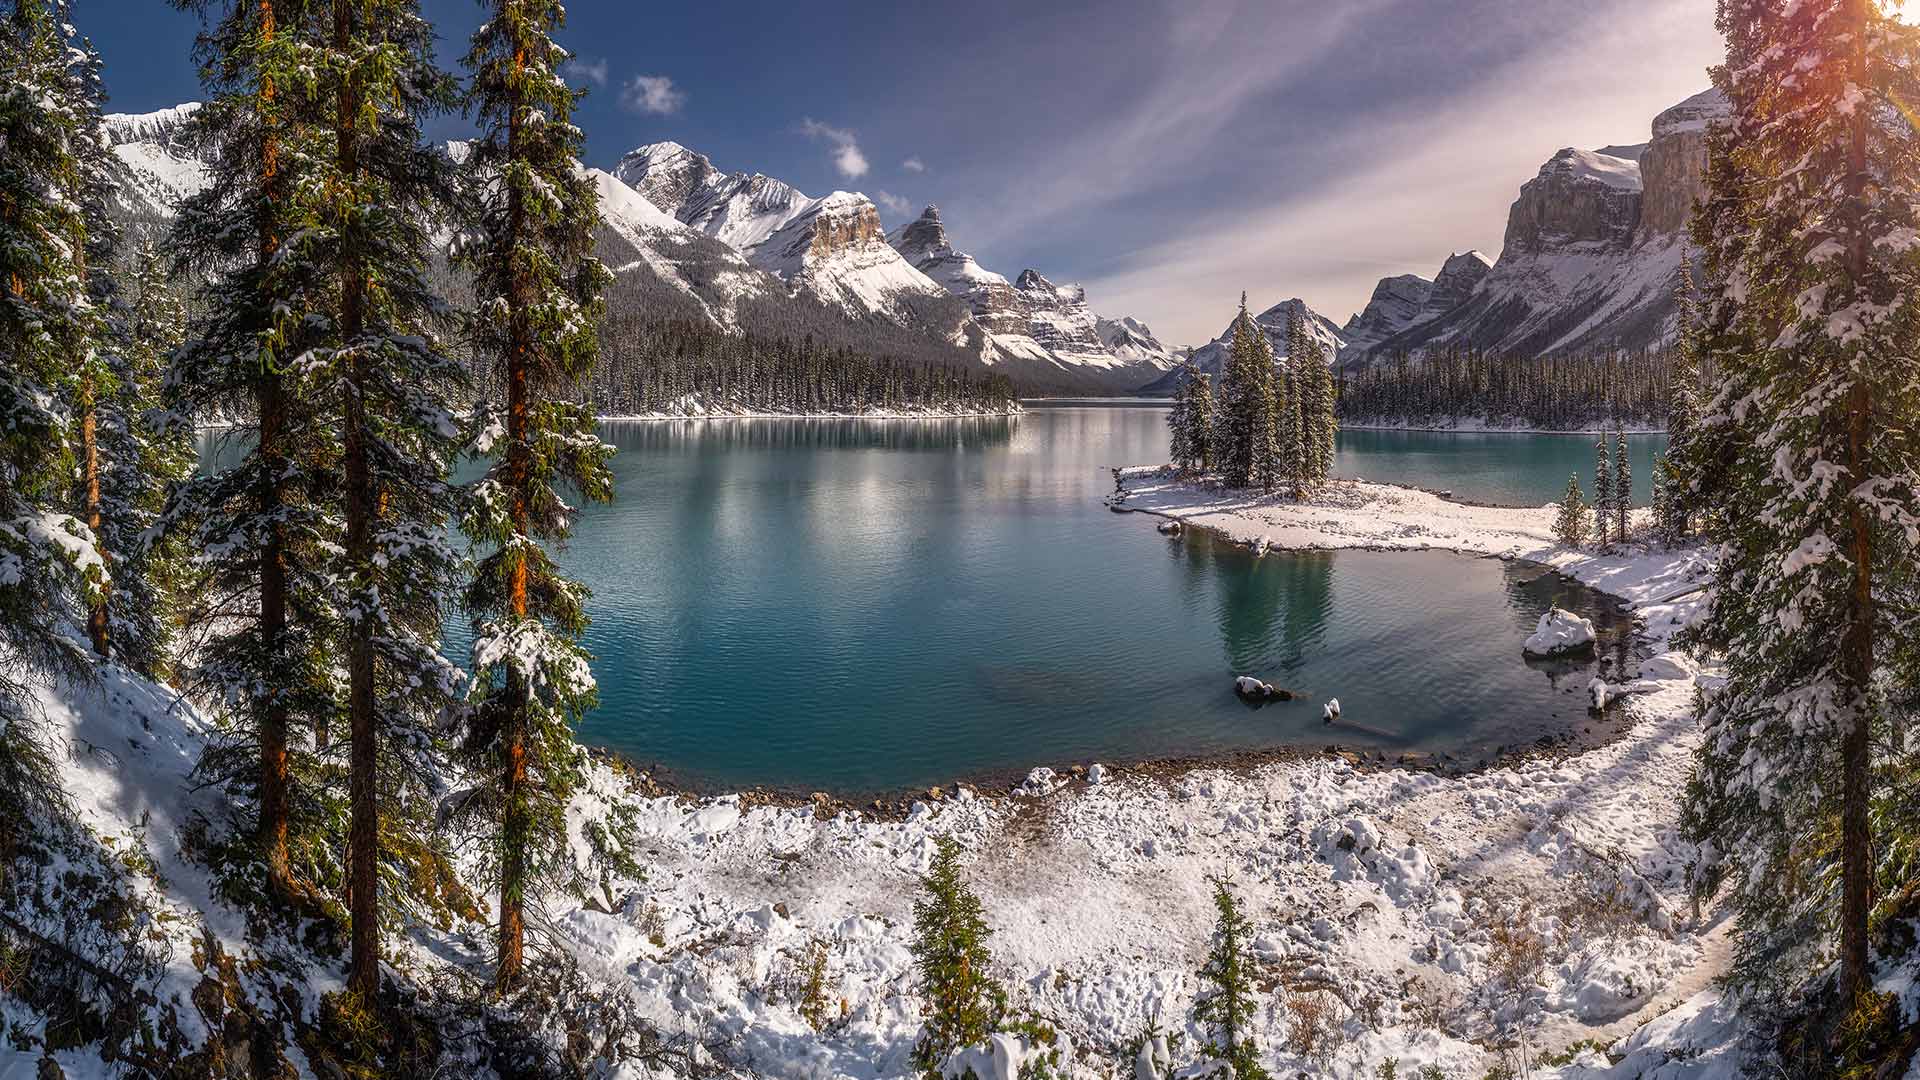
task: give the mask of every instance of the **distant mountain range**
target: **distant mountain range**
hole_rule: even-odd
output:
[[[1695,200],[1703,194],[1707,129],[1728,112],[1719,92],[1709,89],[1656,115],[1647,143],[1558,151],[1522,186],[1509,212],[1503,249],[1497,262],[1474,250],[1451,255],[1433,278],[1404,274],[1380,279],[1367,305],[1335,330],[1337,363],[1346,367],[1364,366],[1395,355],[1420,356],[1439,349],[1466,347],[1524,356],[1652,346],[1671,339],[1675,326],[1675,293],[1680,265],[1688,252],[1687,223]],[[1324,343],[1327,320],[1312,313],[1312,322]],[[1146,391],[1170,392],[1173,381],[1163,378]],[[1218,341],[1195,352],[1199,356],[1223,343]]]
[[[1127,392],[1169,370],[1176,355],[1133,318],[1101,319],[1092,312],[1080,287],[1054,284],[1036,270],[1025,270],[1013,284],[952,249],[935,208],[888,236],[871,199],[841,190],[816,199],[771,176],[718,171],[707,158],[675,143],[658,143],[627,153],[613,171],[587,170],[598,189],[604,223],[596,251],[617,275],[609,296],[610,316],[698,319],[725,329],[814,337],[847,347],[1006,374],[1029,392]],[[182,200],[206,187],[209,170],[183,147],[179,132],[200,106],[191,103],[148,114],[115,114],[107,118],[107,138],[127,172],[117,208],[123,220],[146,236],[157,236]]]
[[[604,221],[598,252],[617,275],[609,305],[628,315],[703,320],[726,329],[816,335],[837,344],[1004,373],[1029,392],[1170,393],[1181,356],[1134,318],[1097,316],[1081,286],[1056,284],[1034,268],[1007,279],[954,246],[936,206],[888,233],[872,200],[840,190],[817,198],[762,173],[723,172],[701,153],[663,141],[628,152],[611,172],[588,170],[599,191]],[[1353,367],[1457,346],[1528,355],[1659,344],[1674,332],[1674,283],[1688,247],[1685,222],[1703,186],[1706,128],[1727,112],[1723,98],[1708,90],[1658,114],[1644,144],[1559,150],[1523,185],[1509,212],[1504,248],[1496,262],[1473,250],[1451,255],[1432,278],[1410,273],[1381,279],[1365,307],[1340,325],[1290,298],[1255,316],[1282,355],[1287,319],[1297,310],[1336,363]],[[108,116],[107,137],[128,172],[118,209],[137,232],[158,233],[181,200],[208,184],[208,167],[185,149],[177,134],[199,106],[190,103],[157,112]],[[1231,328],[1191,352],[1200,369],[1218,374]]]

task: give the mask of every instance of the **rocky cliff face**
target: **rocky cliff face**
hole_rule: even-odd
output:
[[[1449,259],[1420,316],[1403,329],[1375,340],[1362,333],[1342,356],[1343,364],[1363,364],[1398,353],[1417,355],[1442,348],[1465,347],[1529,356],[1611,347],[1638,348],[1660,343],[1673,333],[1673,286],[1688,245],[1684,231],[1695,200],[1702,194],[1707,129],[1727,113],[1723,98],[1709,90],[1664,111],[1652,122],[1650,142],[1587,151],[1569,147],[1558,152],[1521,189],[1510,210],[1503,252],[1491,267],[1476,253]]]
[[[1728,104],[1718,90],[1710,89],[1666,110],[1655,118],[1652,129],[1653,138],[1640,159],[1643,182],[1642,229],[1645,234],[1666,236],[1684,234],[1695,202],[1705,194],[1706,137],[1710,126],[1728,116]]]
[[[1405,274],[1380,279],[1365,307],[1351,317],[1341,329],[1341,335],[1348,347],[1364,349],[1413,325],[1425,306],[1436,282],[1414,274]]]
[[[1464,303],[1492,269],[1493,262],[1476,249],[1461,253],[1451,254],[1444,262],[1434,281],[1434,286],[1414,323],[1424,323],[1440,316]]]
[[[1602,245],[1623,249],[1631,243],[1640,217],[1641,176],[1638,162],[1567,147],[1542,166],[1535,178],[1525,183],[1510,210],[1503,252],[1539,253],[1584,244]]]

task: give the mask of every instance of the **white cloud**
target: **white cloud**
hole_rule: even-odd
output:
[[[901,161],[901,168],[906,171],[916,173],[924,173],[927,167],[921,159],[916,156],[911,156]]]
[[[666,115],[678,112],[686,104],[687,94],[675,86],[671,77],[659,75],[637,75],[623,85],[620,95],[620,104],[630,111],[647,114]]]
[[[608,60],[574,57],[562,64],[559,70],[562,76],[578,82],[590,82],[603,88],[607,85],[609,76]]]
[[[912,209],[912,203],[907,199],[884,190],[880,190],[875,192],[873,197],[877,204],[894,213],[903,215],[909,213]]]
[[[809,136],[827,141],[833,148],[832,158],[836,169],[847,179],[857,179],[869,172],[869,162],[859,147],[855,134],[851,131],[826,125],[811,118],[805,118],[801,126],[801,132]]]

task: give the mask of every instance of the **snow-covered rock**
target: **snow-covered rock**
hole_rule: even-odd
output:
[[[1596,640],[1593,624],[1590,620],[1555,606],[1539,618],[1535,632],[1525,639],[1522,650],[1529,656],[1550,657],[1579,652],[1591,648]]]

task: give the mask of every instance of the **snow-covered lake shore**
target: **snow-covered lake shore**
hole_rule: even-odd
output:
[[[1624,704],[1638,719],[1618,741],[1564,758],[1529,760],[1457,778],[1393,769],[1368,771],[1335,754],[1166,774],[1103,767],[1075,780],[1041,768],[1014,792],[944,791],[918,801],[903,819],[674,796],[641,801],[651,877],[604,907],[567,911],[559,921],[576,950],[631,984],[641,1011],[667,1028],[725,1034],[771,1076],[901,1076],[918,1023],[908,951],[915,884],[941,835],[957,836],[974,854],[969,873],[984,898],[996,956],[1018,995],[1070,1035],[1091,1070],[1158,1016],[1163,1027],[1182,1029],[1212,922],[1207,877],[1229,875],[1256,921],[1256,948],[1279,989],[1260,1016],[1260,1040],[1273,1064],[1322,1076],[1370,1077],[1384,1058],[1398,1058],[1403,1076],[1430,1062],[1454,1077],[1481,1076],[1492,1060],[1479,1045],[1496,1021],[1494,928],[1519,925],[1545,940],[1548,966],[1528,1000],[1534,1044],[1552,1050],[1589,1037],[1609,1042],[1703,987],[1718,957],[1716,929],[1692,922],[1680,875],[1691,851],[1676,829],[1677,801],[1698,739],[1691,716],[1695,668],[1669,656]],[[1548,510],[1467,507],[1411,490],[1342,482],[1305,506],[1186,486],[1152,470],[1128,470],[1125,504],[1266,546],[1411,548],[1424,546],[1537,560],[1623,598],[1645,618],[1647,636],[1662,644],[1698,605],[1703,561],[1696,550],[1587,556],[1554,548]],[[777,991],[814,939],[827,941],[840,1020],[816,1035]],[[1342,1024],[1333,1050],[1290,1050],[1290,995],[1324,994]]]
[[[648,792],[605,764],[571,813],[575,835],[616,806],[637,816],[643,880],[619,880],[588,901],[554,900],[545,909],[553,940],[660,1028],[717,1045],[767,1078],[906,1077],[920,1018],[909,951],[917,885],[943,835],[969,849],[968,875],[983,899],[997,965],[1019,1002],[1059,1025],[1076,1049],[1075,1077],[1108,1076],[1123,1047],[1157,1016],[1162,1029],[1189,1032],[1175,1065],[1189,1064],[1196,1041],[1188,1016],[1213,921],[1209,876],[1230,877],[1251,920],[1265,989],[1256,1035],[1275,1074],[1368,1078],[1391,1056],[1404,1077],[1431,1063],[1452,1078],[1480,1077],[1494,1061],[1483,1045],[1521,1007],[1534,1046],[1551,1051],[1586,1038],[1610,1043],[1684,999],[1649,1054],[1692,1039],[1689,1016],[1710,1036],[1690,1070],[1732,1052],[1705,980],[1717,969],[1721,928],[1694,923],[1681,880],[1691,850],[1677,828],[1677,802],[1698,737],[1690,714],[1697,669],[1672,655],[1646,662],[1634,694],[1611,706],[1636,718],[1616,740],[1572,755],[1536,757],[1457,777],[1392,768],[1366,769],[1336,754],[1174,771],[1100,767],[1075,777],[1040,767],[1014,790],[930,790],[902,815]],[[1192,486],[1156,470],[1125,470],[1126,506],[1205,527],[1254,546],[1434,548],[1539,561],[1622,598],[1644,618],[1647,637],[1662,644],[1701,602],[1703,559],[1693,550],[1584,555],[1553,546],[1548,509],[1468,507],[1414,490],[1340,481],[1305,505]],[[66,766],[84,818],[103,837],[146,838],[164,871],[165,907],[204,915],[230,952],[247,953],[245,935],[180,848],[192,798],[180,793],[213,725],[161,689],[118,676],[113,693],[52,695],[47,716],[76,744],[116,747],[115,757],[81,756]],[[484,936],[419,927],[396,945],[396,966],[486,968]],[[1501,993],[1499,929],[1538,938],[1545,948],[1535,987]],[[824,942],[831,1021],[818,1032],[803,1018],[795,986],[806,954]],[[1324,1007],[1332,1024],[1311,1049],[1299,1043],[1301,1001]],[[188,988],[190,968],[161,986],[163,999]],[[1539,1075],[1609,1076],[1577,1064]],[[1150,528],[1143,519],[1115,515],[1115,528]]]

